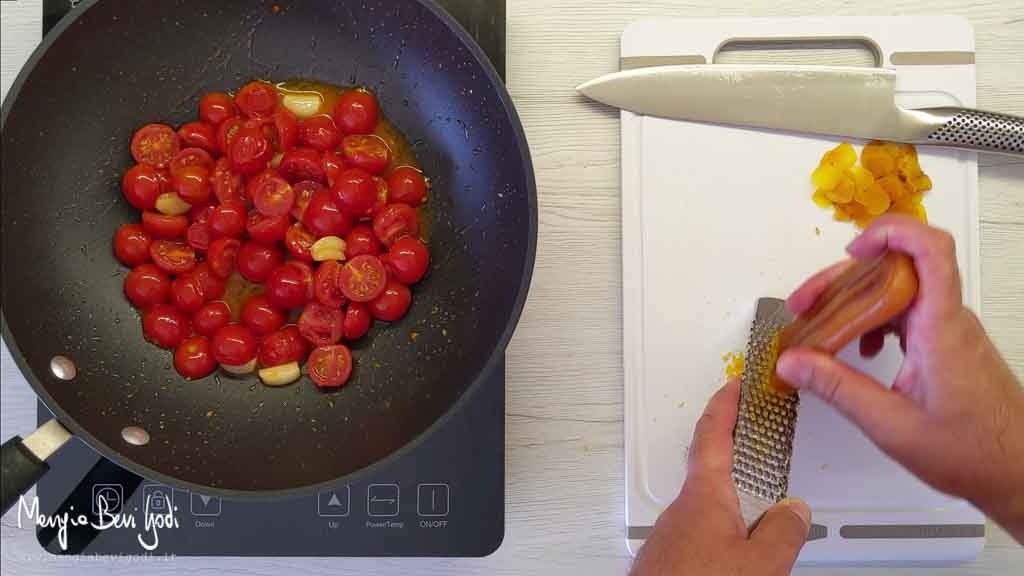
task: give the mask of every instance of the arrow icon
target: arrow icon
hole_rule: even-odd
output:
[[[332,494],[331,498],[329,500],[328,505],[331,506],[341,506],[341,502],[337,495],[338,494]]]
[[[204,506],[208,506],[211,499],[211,497],[206,495],[200,495],[200,498]]]

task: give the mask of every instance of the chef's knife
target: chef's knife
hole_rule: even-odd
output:
[[[679,119],[951,147],[1024,156],[1024,118],[1009,115],[955,107],[912,109],[900,108],[895,101],[895,71],[880,68],[778,65],[715,65],[662,66],[634,69],[606,75],[580,85],[577,90],[591,99],[639,114]]]

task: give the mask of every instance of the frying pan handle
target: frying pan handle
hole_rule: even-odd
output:
[[[14,436],[0,447],[2,463],[2,482],[0,482],[0,497],[2,497],[2,515],[18,502],[19,497],[31,488],[50,468],[48,464],[39,458],[26,446],[20,436]]]

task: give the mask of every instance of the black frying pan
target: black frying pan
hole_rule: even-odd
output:
[[[536,197],[532,168],[522,128],[506,91],[478,47],[452,19],[428,0],[345,0],[301,1],[195,0],[171,2],[105,2],[83,7],[75,20],[62,22],[33,55],[4,100],[2,122],[2,334],[22,372],[62,425],[110,459],[144,477],[188,489],[226,497],[279,496],[310,491],[402,453],[453,411],[502,355],[524,303],[535,255]],[[178,125],[195,117],[198,99],[206,91],[235,89],[253,78],[282,80],[296,77],[367,86],[378,94],[385,112],[409,138],[434,185],[430,198],[432,268],[415,290],[412,308],[401,322],[378,326],[353,348],[357,369],[346,388],[324,394],[306,379],[284,389],[263,387],[254,376],[241,381],[220,375],[189,383],[175,374],[169,353],[143,342],[139,317],[122,295],[123,269],[111,254],[112,235],[119,225],[139,218],[120,193],[120,175],[132,164],[127,142],[135,129],[153,120]],[[44,469],[15,441],[4,445],[4,508]],[[50,367],[55,356],[69,357],[77,373],[72,381],[61,380]],[[144,429],[151,436],[146,446],[127,443],[122,432],[131,425]]]

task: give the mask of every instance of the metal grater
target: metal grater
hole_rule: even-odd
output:
[[[782,299],[760,298],[758,302],[754,321],[751,328],[742,377],[738,417],[734,433],[733,477],[739,497],[741,512],[748,527],[752,526],[768,508],[786,496],[799,398],[797,394],[782,395],[769,388],[768,380],[773,373],[778,353],[776,337],[782,328],[793,320]]]

